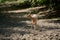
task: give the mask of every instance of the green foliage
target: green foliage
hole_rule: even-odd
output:
[[[0,0],[0,3],[4,3],[8,1],[10,2],[13,1],[17,1],[15,0]]]
[[[36,6],[46,5],[50,8],[53,8],[60,7],[60,5],[59,7],[60,3],[59,5],[60,1],[58,0],[0,0],[0,3],[3,3],[9,1],[9,2],[14,1],[18,1],[20,5],[21,2],[24,7],[24,5],[28,6],[26,4],[30,5],[31,7]]]
[[[46,5],[50,8],[52,9],[53,8],[59,8],[60,6],[59,7],[60,3],[60,0],[31,0],[31,6],[35,6]]]
[[[3,3],[9,1],[10,2],[15,1],[19,1],[17,2],[23,3],[24,1],[28,1],[26,0],[0,0],[0,3]]]
[[[42,3],[44,3],[48,0],[29,0],[29,1],[31,4],[31,6],[39,6],[44,4]]]

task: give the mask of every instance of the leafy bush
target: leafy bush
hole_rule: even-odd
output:
[[[10,1],[17,1],[15,0],[0,0],[0,3],[3,3],[8,1],[12,2]]]
[[[0,0],[0,3],[3,3],[9,1],[9,2],[14,1],[18,1],[20,5],[20,2],[23,6],[26,5],[28,7],[27,5],[31,6],[29,7],[37,6],[46,5],[51,8],[57,8],[55,7],[59,8],[60,6],[59,7],[60,3],[59,5],[60,1],[60,0]],[[24,5],[23,5],[23,4],[24,4]]]

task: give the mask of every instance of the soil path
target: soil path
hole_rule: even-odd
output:
[[[22,39],[20,40],[26,39],[27,40],[31,40],[35,39],[39,40],[43,39],[41,40],[47,40],[45,39],[50,40],[52,37],[52,39],[57,40],[58,39],[59,40],[60,36],[56,36],[59,35],[60,35],[60,21],[59,23],[58,19],[40,19],[42,20],[38,20],[39,29],[38,30],[34,30],[33,27],[31,30],[31,26],[30,26],[27,25],[29,24],[30,25],[30,23],[29,21],[22,21],[22,22],[26,23],[24,22],[29,23],[26,25],[23,25],[23,27],[21,27],[21,23],[20,25],[18,21],[19,26],[13,27],[15,26],[4,28],[6,27],[0,28],[0,39],[3,40],[1,39],[9,40],[7,39],[13,40],[11,39],[16,40],[20,39],[18,40]],[[0,26],[4,26],[2,25],[0,25]],[[8,23],[7,24],[8,26]],[[12,24],[13,24],[13,23],[12,22]],[[57,37],[57,38],[56,39],[56,37]]]

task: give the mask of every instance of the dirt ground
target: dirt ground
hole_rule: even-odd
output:
[[[17,22],[19,21],[15,22],[10,21],[6,22],[0,22],[0,40],[60,40],[60,21],[57,19],[40,19],[42,20],[38,20],[37,24],[39,24],[34,28],[38,28],[34,30],[33,26],[30,24],[30,21],[25,21]]]

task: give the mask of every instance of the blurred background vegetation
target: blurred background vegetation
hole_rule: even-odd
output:
[[[60,14],[59,14],[60,12],[59,11],[60,11],[60,0],[0,0],[0,11],[8,9],[8,10],[11,10],[12,9],[12,10],[16,10],[16,9],[24,9],[24,8],[37,7],[37,6],[43,6],[43,5],[47,6],[49,9],[52,9],[56,11],[54,14],[55,16],[54,17],[60,17]],[[53,17],[53,15],[52,14],[47,14],[50,15],[50,16],[47,17]],[[1,16],[1,13],[0,13],[0,16]],[[3,15],[4,15],[4,14]],[[52,16],[51,16],[52,15]]]
[[[27,3],[28,4],[32,6],[36,6],[45,5],[49,5],[50,7],[53,6],[51,7],[56,6],[60,6],[59,4],[60,0],[0,0],[0,4],[4,3],[15,2],[19,3],[20,5],[20,3],[25,4]],[[26,6],[27,6],[27,5],[26,4]]]

